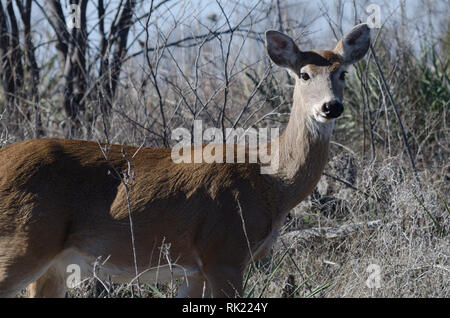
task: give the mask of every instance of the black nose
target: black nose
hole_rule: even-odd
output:
[[[342,103],[341,103],[337,101],[333,101],[323,104],[322,109],[322,110],[326,117],[327,118],[332,119],[330,118],[335,118],[339,117],[342,113],[344,109]]]

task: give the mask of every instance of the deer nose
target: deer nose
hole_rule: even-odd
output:
[[[323,113],[324,113],[326,118],[330,119],[339,117],[342,113],[344,109],[343,104],[335,100],[334,101],[328,102],[324,104],[323,103],[322,109]]]

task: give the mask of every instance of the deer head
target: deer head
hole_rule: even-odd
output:
[[[296,80],[294,99],[299,98],[305,115],[321,123],[327,123],[340,116],[344,110],[342,102],[345,83],[345,76],[348,66],[360,60],[366,53],[370,44],[370,30],[367,24],[360,24],[356,26],[341,39],[333,50],[321,50],[301,51],[290,37],[280,32],[271,30],[266,32],[266,44],[268,53],[272,61],[279,66],[287,68]]]

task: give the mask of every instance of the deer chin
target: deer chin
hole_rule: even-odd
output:
[[[306,122],[308,130],[311,136],[316,139],[329,139],[333,132],[335,122],[334,118],[327,118],[321,114],[315,114],[310,116],[308,121]]]
[[[333,121],[337,118],[328,118],[323,112],[319,112],[313,116],[314,120],[319,123],[325,124],[335,122]]]

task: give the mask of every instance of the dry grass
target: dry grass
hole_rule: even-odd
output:
[[[279,280],[273,279],[273,295],[280,296],[288,273],[294,273],[296,284],[301,284],[307,276],[312,290],[326,286],[318,295],[326,297],[448,297],[450,293],[448,284],[450,271],[449,262],[449,238],[440,231],[448,232],[450,223],[449,215],[442,200],[445,187],[441,180],[426,184],[424,191],[419,190],[413,174],[404,171],[400,162],[391,158],[387,159],[373,167],[364,167],[358,173],[357,186],[367,192],[381,194],[385,204],[355,193],[347,193],[340,211],[333,211],[332,215],[320,215],[320,208],[316,213],[306,212],[299,212],[295,218],[313,220],[307,226],[321,227],[381,220],[383,224],[373,229],[358,230],[343,237],[331,239],[297,240],[291,249],[293,258],[301,270],[303,278],[288,259],[280,271]],[[371,273],[366,270],[371,263],[379,266],[381,275],[380,288],[369,288],[365,285]],[[297,296],[306,296],[311,292],[308,288],[300,287]],[[423,197],[424,207],[417,197]],[[439,224],[438,228],[432,218]]]

